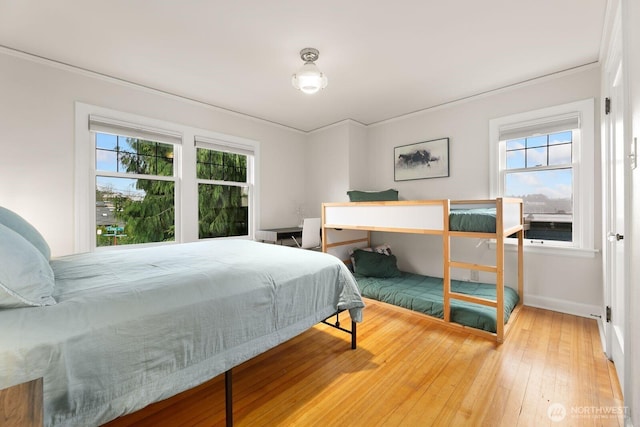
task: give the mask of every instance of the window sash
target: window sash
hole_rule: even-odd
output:
[[[245,237],[250,235],[251,213],[252,208],[251,203],[251,189],[248,184],[240,185],[230,185],[226,182],[215,184],[208,182],[198,182],[198,239],[229,237]],[[240,189],[241,194],[240,199],[241,203],[236,206],[217,206],[203,210],[201,205],[202,201],[200,198],[203,191],[213,191],[215,187],[222,187],[228,189],[223,192],[234,191],[230,189]],[[227,211],[224,222],[220,222],[216,227],[216,218],[209,218],[205,223],[203,217],[210,216],[217,211]],[[202,230],[204,225],[207,230]]]
[[[577,129],[572,129],[564,132],[523,137],[499,142],[500,146],[505,148],[500,155],[504,155],[504,159],[500,163],[504,165],[504,169],[508,171],[526,170],[532,170],[559,167],[571,167],[574,162],[574,142],[577,138]],[[559,134],[570,134],[571,138],[567,141],[560,140],[560,141],[553,140],[551,137]],[[544,143],[535,143],[529,144],[531,139],[542,139]],[[543,161],[539,164],[534,164],[535,161]]]
[[[249,183],[249,175],[250,161],[251,157],[247,155],[230,151],[223,151],[200,147],[196,147],[196,179],[199,180],[214,182],[235,182],[245,184]],[[223,153],[222,164],[210,162],[203,162],[199,161],[200,149],[210,153]],[[235,161],[240,157],[244,157],[244,170],[243,168],[232,163],[228,164],[224,163],[226,155],[233,155]],[[210,167],[209,173],[204,173],[210,177],[201,177],[200,171],[198,165],[203,166]],[[234,181],[228,176],[235,177],[232,175],[243,175],[245,180],[239,181]],[[229,175],[227,169],[234,169]],[[221,171],[222,178],[219,176]],[[215,177],[211,177],[211,175],[215,175]],[[222,170],[218,169],[219,166]],[[239,176],[235,176],[237,179]]]
[[[171,206],[172,213],[167,214],[168,205],[164,207],[156,203],[156,207],[160,206],[162,211],[146,218],[145,221],[152,217],[159,218],[156,225],[145,226],[148,239],[142,238],[146,241],[136,241],[136,237],[140,237],[140,234],[127,235],[123,233],[124,242],[119,241],[116,236],[113,236],[113,244],[104,239],[105,234],[100,232],[105,228],[98,224],[96,219],[95,229],[97,234],[93,245],[94,249],[102,249],[113,246],[128,246],[140,244],[151,244],[173,242],[177,240],[176,232],[178,203],[179,197],[175,163],[172,167],[172,175],[164,175],[136,173],[121,171],[111,171],[98,169],[97,162],[93,161],[94,193],[98,190],[98,178],[111,178],[155,182],[171,182],[171,191],[173,195]],[[105,133],[97,130],[91,130],[94,154],[101,150],[98,146],[98,133]],[[124,232],[130,225],[134,230],[140,225],[134,225],[141,220],[129,217],[124,226]],[[174,146],[175,153],[175,145],[150,138],[152,134],[148,134],[144,141],[154,142],[160,142]],[[129,137],[118,133],[112,133],[118,137]],[[97,200],[95,200],[96,216],[98,211]],[[167,229],[167,220],[171,224]],[[145,199],[150,195],[145,192]],[[136,139],[141,139],[137,135]]]
[[[204,186],[221,186],[241,188],[246,195],[246,207],[243,208],[247,210],[246,230],[246,234],[231,234],[227,237],[242,236],[251,236],[254,219],[255,210],[253,204],[255,203],[254,192],[253,177],[255,173],[253,169],[255,152],[253,147],[232,139],[228,140],[215,139],[196,135],[194,138],[194,145],[196,152],[196,157],[194,160],[194,166],[196,169],[196,182],[198,186],[198,222],[199,226],[198,235],[199,239],[209,238],[213,236],[202,235],[201,225],[202,218],[199,205],[200,189]],[[197,165],[198,161],[197,154],[198,149],[241,155],[246,157],[246,162],[245,181],[235,181],[220,179],[206,179],[197,177]],[[244,207],[229,207],[232,209],[240,209]],[[234,226],[230,226],[232,230]]]
[[[160,156],[156,153],[152,155],[146,154],[140,150],[140,146],[136,147],[135,152],[126,148],[115,150],[110,148],[100,147],[98,144],[98,135],[105,135],[105,132],[93,132],[94,148],[96,161],[94,167],[97,174],[117,174],[113,176],[133,176],[133,175],[173,179],[175,179],[176,171],[174,160],[175,154],[175,144],[162,143],[158,141],[150,140],[141,140],[137,138],[133,138],[137,143],[144,142],[155,144],[156,152],[159,144],[171,147],[171,157],[165,156]],[[143,159],[150,160],[156,164],[150,169],[156,169],[155,172],[143,173],[124,170],[125,166],[124,162],[120,162],[122,157],[130,156],[139,160]],[[99,168],[98,153],[110,153],[114,157],[116,170]],[[162,175],[158,174],[159,165],[162,166],[163,161],[166,165],[170,164],[170,171]],[[130,137],[118,134],[112,135],[119,140],[116,141],[118,145],[120,138],[129,139]]]
[[[177,182],[177,169],[175,163],[175,158],[174,156],[173,174],[171,175],[143,174],[132,172],[113,171],[98,169],[95,159],[93,162],[93,168],[92,168],[94,177],[99,177],[97,176],[120,178],[153,180],[166,181],[170,181]],[[92,130],[91,135],[94,158],[97,151],[102,149],[97,147],[97,133],[104,133],[102,132]],[[116,134],[112,134],[118,136],[125,136],[127,135]],[[148,140],[151,142],[162,142],[160,141]]]
[[[157,180],[144,175],[140,180],[154,183],[163,181],[170,183],[166,185],[167,192],[161,193],[157,192],[151,196],[153,201],[145,210],[145,214],[141,216],[137,214],[118,218],[117,199],[121,200],[121,211],[126,211],[128,205],[136,204],[142,200],[131,194],[126,195],[124,200],[118,197],[120,192],[112,195],[104,200],[105,206],[98,206],[98,200],[96,200],[96,242],[95,247],[100,248],[116,246],[128,246],[140,244],[149,244],[175,242],[176,238],[175,230],[176,218],[176,183],[172,180]],[[98,214],[101,210],[104,217],[108,217],[110,221],[101,223],[98,220]],[[110,203],[117,210],[110,214],[103,209]],[[95,190],[99,188],[99,179],[104,177],[98,174],[95,181]],[[130,181],[130,177],[119,177],[115,178]],[[150,194],[143,190],[145,200]],[[117,237],[118,232],[115,228],[120,228],[120,233]],[[148,212],[149,207],[154,212]],[[173,193],[173,198],[169,196]]]

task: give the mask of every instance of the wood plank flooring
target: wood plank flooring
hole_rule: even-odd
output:
[[[358,349],[351,351],[347,335],[322,324],[234,369],[234,420],[236,426],[586,426],[623,426],[622,396],[612,363],[604,356],[595,320],[527,307],[523,307],[505,343],[500,345],[460,330],[453,330],[433,322],[419,314],[367,299],[364,322],[358,325]],[[136,426],[224,426],[224,387],[222,375],[197,388],[109,423],[109,427]],[[348,324],[348,315],[341,322]]]

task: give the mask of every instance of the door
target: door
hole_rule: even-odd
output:
[[[620,31],[613,32],[611,53],[605,65],[605,93],[609,93],[605,102],[605,123],[603,147],[604,208],[603,213],[606,239],[603,243],[605,321],[604,325],[606,352],[607,356],[614,362],[620,383],[624,390],[624,364],[625,280],[626,261],[624,236],[625,232],[625,144],[624,111],[625,101],[622,57],[621,52]]]

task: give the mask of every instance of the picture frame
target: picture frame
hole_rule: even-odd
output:
[[[401,181],[434,178],[449,177],[449,138],[441,138],[432,140],[415,143],[399,146],[394,148],[394,181]]]

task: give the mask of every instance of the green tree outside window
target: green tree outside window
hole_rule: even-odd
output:
[[[248,235],[249,223],[249,216],[247,174],[247,156],[241,154],[225,152],[203,148],[197,148],[197,177],[200,181],[198,185],[199,212],[199,238],[223,237]]]
[[[160,177],[174,177],[173,145],[141,139],[96,133],[96,210],[97,246],[124,245],[142,243],[175,241],[175,182]],[[198,238],[210,238],[249,235],[249,210],[248,159],[246,155],[197,147],[196,171],[198,183]],[[134,174],[147,176],[150,178],[130,177]],[[100,175],[100,171],[109,171],[109,175]]]

